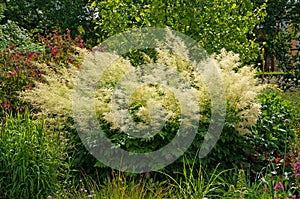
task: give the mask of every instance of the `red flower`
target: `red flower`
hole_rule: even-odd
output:
[[[274,188],[275,192],[276,191],[279,189],[285,190],[284,189],[284,187],[282,183],[280,181],[278,184],[277,182]]]
[[[300,162],[296,162],[294,165],[294,171],[296,171],[300,169]]]
[[[11,102],[9,100],[8,102],[2,103],[2,107],[5,109],[9,109],[11,104]]]
[[[60,56],[61,53],[60,50],[57,50],[56,53],[57,56]]]

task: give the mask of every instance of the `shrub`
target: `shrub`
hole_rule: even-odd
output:
[[[23,49],[26,51],[20,51],[18,47],[10,43],[9,48],[7,49],[2,49],[0,53],[0,93],[0,115],[3,115],[4,112],[9,113],[13,113],[19,111],[24,111],[29,105],[28,103],[24,103],[22,99],[19,98],[19,92],[30,89],[34,87],[34,82],[44,82],[43,78],[41,77],[44,72],[38,63],[42,63],[50,68],[52,63],[61,64],[71,63],[79,67],[78,48],[83,48],[84,46],[83,41],[79,38],[71,39],[70,34],[70,30],[67,30],[63,36],[58,35],[58,31],[53,31],[53,34],[50,34],[44,37],[39,34],[38,38],[41,46],[44,46],[44,52],[39,52],[31,51],[28,49]]]
[[[56,31],[46,36],[38,35],[37,39],[44,48],[44,52],[18,51],[15,45],[10,45],[9,49],[6,49],[0,52],[0,119],[4,121],[6,114],[19,114],[33,107],[30,105],[35,105],[34,99],[32,103],[19,96],[20,92],[28,91],[29,92],[37,85],[43,83],[46,87],[48,79],[44,79],[46,71],[49,78],[54,72],[50,73],[51,69],[55,70],[54,64],[58,68],[64,69],[68,64],[72,64],[76,68],[74,71],[80,67],[80,48],[83,48],[84,43],[79,37],[72,39],[70,35],[70,30],[67,30],[65,34],[61,35]],[[73,149],[69,151],[70,155],[77,154],[77,151],[72,147],[75,145],[80,148],[78,157],[84,157],[89,158],[88,153],[80,143],[79,138],[70,133],[72,130],[72,124],[66,120],[60,121],[53,114],[47,118],[47,127],[55,128],[56,132],[61,134],[68,131],[68,134],[64,134],[65,138],[72,140],[66,145]],[[34,106],[34,112],[38,112],[39,108],[38,106]],[[53,107],[57,107],[57,103],[50,105]],[[79,165],[85,164],[80,161],[77,161]],[[54,91],[50,89],[48,94]],[[41,96],[37,96],[38,99]],[[53,123],[49,123],[50,120]]]
[[[79,48],[84,48],[85,46],[84,41],[78,36],[73,39],[71,37],[71,30],[67,29],[66,28],[66,32],[62,35],[56,30],[54,30],[49,34],[45,36],[41,36],[40,34],[37,35],[38,39],[38,41],[44,45],[46,49],[43,58],[45,63],[49,64],[54,62],[58,64],[64,64],[71,63],[75,65],[79,66],[79,61],[78,63],[77,55],[79,54],[78,49]]]
[[[278,150],[282,152],[284,151],[286,145],[289,138],[294,138],[295,134],[294,127],[294,123],[295,113],[292,107],[292,103],[287,100],[285,100],[278,90],[270,88],[264,91],[259,97],[262,108],[261,107],[262,112],[256,125],[252,127],[252,132],[256,135],[262,138],[267,142],[271,142],[273,143],[261,149],[263,150]]]
[[[256,125],[252,127],[252,134],[247,135],[246,138],[247,142],[246,153],[249,159],[253,164],[253,170],[258,171],[264,167],[268,163],[276,161],[279,165],[286,165],[290,164],[290,160],[287,159],[286,153],[292,150],[292,144],[295,140],[295,113],[290,102],[284,99],[278,89],[272,88],[271,87],[264,90],[264,91],[259,97],[260,102],[262,107],[261,108],[262,113],[261,114]]]
[[[0,116],[4,116],[4,113],[12,113],[21,112],[28,108],[28,104],[24,102],[18,98],[18,92],[28,89],[33,88],[33,80],[42,81],[41,77],[42,71],[33,64],[42,57],[41,53],[29,52],[25,52],[15,51],[12,45],[9,50],[1,51],[0,54],[0,112]]]
[[[129,151],[139,152],[152,151],[157,149],[168,143],[175,135],[179,127],[180,110],[178,106],[179,102],[176,98],[176,94],[165,88],[159,85],[149,84],[139,88],[139,85],[135,85],[138,89],[133,92],[128,107],[130,113],[137,125],[144,126],[148,124],[151,119],[157,120],[167,118],[166,124],[163,127],[155,136],[148,138],[134,138],[123,131],[130,128],[126,122],[117,124],[118,116],[122,116],[122,111],[129,111],[118,109],[116,114],[112,114],[112,103],[111,98],[117,84],[120,79],[129,69],[134,69],[130,61],[124,58],[111,54],[103,54],[95,52],[96,59],[102,63],[116,58],[114,64],[108,67],[100,79],[95,92],[95,104],[98,120],[112,142],[118,146]],[[256,81],[254,77],[255,71],[248,67],[240,67],[238,62],[239,58],[236,54],[222,50],[221,54],[212,56],[209,60],[212,63],[216,64],[223,80],[227,98],[227,119],[224,131],[214,151],[203,162],[207,164],[221,162],[225,163],[232,161],[227,157],[234,157],[233,164],[242,158],[241,150],[243,147],[243,141],[244,135],[250,133],[249,128],[256,123],[260,112],[260,106],[256,101],[256,97],[263,87],[256,85]],[[187,81],[191,86],[194,92],[201,111],[201,127],[195,140],[188,152],[192,158],[200,147],[210,121],[210,111],[211,103],[208,91],[195,67],[189,59],[188,52],[182,41],[169,33],[167,42],[158,44],[156,51],[156,59],[155,63],[177,70]],[[72,99],[74,84],[73,78],[77,76],[79,71],[77,67],[69,63],[69,65],[63,68],[56,64],[49,67],[44,67],[45,77],[47,84],[39,83],[33,90],[27,91],[22,95],[24,98],[40,108],[43,113],[50,118],[52,114],[64,118],[72,118]],[[86,60],[82,67],[93,68],[92,60]],[[153,110],[162,113],[158,118],[150,118],[151,114]],[[161,104],[166,110],[156,109],[156,104]],[[207,74],[211,81],[214,81],[214,74]],[[154,60],[145,55],[146,60],[151,63]],[[91,72],[91,77],[96,73]],[[98,166],[104,166],[99,163]]]
[[[54,193],[58,186],[58,179],[63,176],[57,171],[62,171],[66,168],[61,159],[65,158],[61,146],[59,146],[61,140],[58,134],[46,131],[44,127],[45,125],[44,121],[34,121],[29,118],[29,114],[27,111],[23,116],[19,115],[15,118],[11,116],[7,116],[2,124],[0,132],[0,184],[1,194],[0,198],[46,198],[47,194]]]
[[[1,39],[0,47],[0,51],[6,50],[13,46],[15,48],[10,50],[13,51],[18,51],[25,52],[23,51],[38,52],[43,52],[45,48],[41,45],[34,43],[32,39],[30,37],[28,33],[25,29],[19,27],[15,22],[8,20],[6,24],[0,25],[0,41]]]

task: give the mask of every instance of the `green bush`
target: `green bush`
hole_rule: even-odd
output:
[[[130,1],[107,1],[91,0],[91,6],[102,13],[94,17],[94,23],[96,35],[99,39],[99,43],[111,36],[132,28],[149,27],[164,27],[168,26],[174,30],[181,32],[195,39],[209,53],[220,52],[222,48],[240,54],[242,62],[247,63],[255,59],[259,54],[259,45],[255,43],[253,39],[255,36],[253,32],[257,24],[261,22],[266,14],[266,4],[254,4],[253,1],[246,0],[242,3],[238,3],[234,0],[208,0],[210,1],[194,0],[193,2],[187,1],[164,1],[160,0]],[[220,12],[222,9],[227,12]]]
[[[60,176],[59,171],[64,167],[64,163],[59,159],[63,158],[61,149],[58,145],[60,141],[59,135],[45,130],[45,125],[44,121],[34,121],[29,118],[29,113],[27,112],[24,116],[19,115],[15,118],[10,115],[3,119],[2,127],[0,131],[0,187],[1,193],[0,198],[45,198],[49,194],[54,193],[57,189],[59,184],[58,180]]]
[[[268,142],[268,141],[273,142],[273,145],[269,145],[262,150],[273,150],[277,149],[283,152],[285,148],[287,142],[289,138],[294,138],[295,134],[294,127],[294,122],[295,113],[291,103],[287,100],[285,100],[278,90],[272,89],[266,89],[260,97],[260,102],[262,106],[262,112],[256,125],[252,128],[252,132],[256,135],[264,139]]]
[[[117,146],[128,151],[139,152],[152,151],[162,147],[169,142],[175,135],[180,124],[178,119],[180,116],[179,103],[176,98],[176,94],[165,88],[155,85],[146,85],[140,88],[140,85],[136,85],[137,88],[131,97],[128,110],[133,118],[137,125],[147,125],[150,119],[149,114],[156,104],[162,104],[166,111],[164,112],[167,120],[164,126],[155,136],[148,138],[134,138],[121,130],[129,128],[127,123],[121,123],[121,126],[115,125],[116,121],[121,114],[112,115],[111,106],[111,98],[115,87],[120,78],[124,75],[129,68],[133,67],[130,61],[119,56],[114,63],[107,69],[99,80],[95,93],[95,105],[96,111],[100,124],[110,139]],[[227,98],[227,117],[225,128],[217,147],[214,151],[215,156],[210,154],[207,158],[206,165],[222,162],[226,165],[229,162],[233,164],[243,157],[240,149],[243,148],[244,135],[250,133],[249,127],[255,124],[260,112],[260,106],[256,101],[256,97],[262,88],[256,85],[255,72],[249,67],[243,67],[239,68],[239,55],[223,50],[219,55],[213,54],[210,61],[216,64],[223,80]],[[23,93],[22,97],[31,103],[35,106],[40,108],[43,114],[50,119],[54,115],[65,119],[73,117],[72,100],[74,84],[74,79],[78,74],[78,67],[70,63],[68,66],[62,67],[57,64],[53,64],[52,67],[45,67],[45,79],[48,84],[38,83],[36,87]],[[187,153],[189,157],[195,157],[194,155],[200,148],[207,130],[210,120],[210,98],[208,90],[201,80],[201,75],[196,73],[193,65],[191,65],[185,47],[177,44],[183,44],[173,35],[167,35],[173,39],[166,40],[170,42],[158,44],[159,48],[155,49],[156,63],[177,70],[187,81],[195,91],[195,95],[201,111],[201,116],[200,127],[197,137]],[[117,55],[102,55],[96,51],[95,56],[104,63],[111,58]],[[215,74],[207,74],[211,81],[214,81]],[[93,63],[88,60],[81,67],[92,67],[87,63]],[[181,168],[176,163],[171,171]],[[233,163],[229,157],[236,159]],[[86,154],[82,153],[82,157],[86,157]],[[65,124],[73,125],[72,122]],[[151,62],[151,57],[147,63]],[[96,165],[102,167],[100,163]]]
[[[5,23],[6,24],[0,25],[0,41],[1,39],[0,47],[0,51],[10,49],[13,51],[20,51],[24,52],[25,51],[38,52],[42,52],[44,51],[44,47],[42,45],[34,43],[32,39],[30,37],[28,33],[25,29],[19,27],[15,22],[9,20]],[[14,48],[13,49],[10,47],[14,46]]]
[[[251,128],[252,134],[246,135],[245,147],[244,151],[248,159],[248,161],[252,163],[252,169],[258,172],[268,164],[278,158],[281,160],[285,160],[286,153],[293,149],[293,144],[295,141],[295,112],[293,108],[291,103],[283,98],[280,92],[276,89],[272,88],[269,88],[264,90],[264,91],[259,97],[260,102],[262,107],[261,108],[262,113],[260,115],[256,125]],[[276,161],[277,164],[282,166],[281,162]],[[290,160],[286,159],[288,165]]]
[[[261,113],[258,118],[257,123],[250,128],[251,132],[243,136],[236,133],[233,125],[229,121],[237,119],[231,112],[227,113],[225,126],[218,142],[207,158],[203,159],[203,163],[208,165],[215,164],[219,162],[222,163],[223,168],[238,167],[248,171],[252,181],[256,180],[257,174],[269,164],[274,163],[276,158],[276,164],[277,172],[280,172],[284,164],[289,165],[291,160],[286,158],[286,164],[282,161],[287,157],[286,153],[292,150],[293,144],[295,140],[295,119],[295,112],[291,105],[291,103],[283,98],[278,89],[271,88],[267,88],[258,96],[258,100],[261,106]]]

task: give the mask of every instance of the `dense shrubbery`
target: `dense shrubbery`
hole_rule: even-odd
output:
[[[259,171],[261,169],[271,162],[277,161],[276,163],[284,161],[286,165],[290,165],[292,160],[288,157],[287,158],[287,153],[292,151],[293,154],[294,147],[292,143],[295,143],[296,139],[295,122],[295,110],[292,108],[291,103],[283,98],[280,90],[273,88],[268,88],[259,96],[259,100],[261,104],[261,110],[262,112],[255,126],[252,127],[252,134],[247,135],[246,143],[245,146],[248,146],[246,153],[249,159],[252,163],[253,170]]]
[[[47,87],[48,81],[47,77],[51,77],[53,73],[49,73],[49,69],[62,69],[71,63],[77,70],[80,66],[81,53],[80,48],[84,47],[83,41],[78,37],[74,39],[71,38],[69,29],[65,34],[61,35],[56,31],[51,34],[44,36],[38,35],[37,39],[39,46],[43,46],[44,51],[38,52],[33,52],[28,49],[21,51],[15,46],[11,44],[7,49],[4,47],[0,53],[1,58],[0,63],[0,117],[1,122],[5,123],[5,118],[8,113],[13,115],[25,113],[24,111],[29,110],[36,113],[39,111],[39,107],[35,106],[35,103],[29,103],[22,97],[20,97],[20,92],[32,90],[36,85],[41,83]],[[54,115],[49,115],[45,127],[49,127],[70,140],[66,146],[70,156],[71,156],[77,153],[73,145],[79,145],[81,153],[78,156],[79,159],[77,165],[82,165],[81,158],[84,157],[89,157],[82,146],[78,137],[76,139],[76,134],[71,131],[72,127],[72,123],[67,123],[64,121],[59,121],[59,118]],[[56,103],[51,105],[54,107],[58,107],[60,103]],[[48,90],[50,95],[55,89],[53,90]]]
[[[42,63],[50,67],[51,63],[61,64],[72,63],[79,67],[78,52],[78,48],[83,48],[84,46],[83,41],[79,38],[71,39],[69,30],[62,36],[58,35],[57,31],[55,31],[51,34],[45,37],[39,36],[38,38],[40,47],[43,46],[42,51],[40,52],[31,51],[27,48],[23,48],[23,51],[20,51],[19,47],[12,44],[20,41],[12,35],[13,31],[6,36],[14,40],[9,42],[8,48],[1,48],[0,57],[0,78],[1,76],[0,85],[0,116],[4,111],[9,113],[19,111],[23,111],[27,108],[29,104],[24,103],[23,100],[18,98],[19,92],[32,89],[34,86],[34,82],[44,82],[43,78],[41,77],[44,72],[42,68],[38,66],[38,63]],[[25,45],[30,41],[26,40]]]
[[[286,101],[272,92],[263,94],[259,97],[260,101],[256,97],[262,87],[256,86],[255,73],[246,67],[238,69],[238,56],[234,54],[223,51],[221,55],[214,55],[217,64],[220,69],[226,89],[227,99],[227,112],[226,121],[223,132],[217,144],[208,156],[200,161],[203,166],[222,164],[219,168],[226,168],[237,167],[246,169],[252,167],[252,176],[266,165],[271,159],[260,160],[269,155],[277,149],[276,153],[281,154],[285,152],[286,138],[294,139],[293,122],[283,122],[286,117],[292,120],[293,113]],[[109,100],[112,93],[111,89],[125,72],[131,63],[120,57],[106,72],[101,79],[96,95],[97,114],[111,140],[126,150],[142,152],[159,148],[169,141],[177,131],[172,129],[176,124],[176,111],[177,102],[171,93],[158,87],[145,87],[135,92],[130,110],[139,123],[147,122],[150,106],[158,102],[162,103],[172,113],[170,125],[163,128],[154,139],[137,139],[131,138],[114,126],[114,119],[110,112]],[[72,80],[78,73],[78,68],[70,63],[67,68],[58,68],[54,65],[55,71],[50,68],[44,69],[51,76],[45,76],[47,84],[40,83],[36,88],[25,94],[25,98],[41,108],[45,115],[54,115],[70,119],[64,120],[70,122],[64,124],[68,131],[75,131],[72,122],[72,108],[71,104],[73,84]],[[185,163],[198,165],[198,159],[194,159],[202,143],[210,121],[209,98],[205,90],[198,90],[202,114],[201,127],[196,138],[186,154],[188,158]],[[74,164],[76,168],[85,168],[86,171],[94,169],[86,166],[87,164],[94,165],[95,159],[90,156],[77,136],[74,141],[77,148]],[[156,53],[157,62],[178,69],[186,66],[187,68],[181,71],[188,71],[188,64],[183,61],[178,62],[181,54],[172,54],[160,48]],[[171,173],[182,170],[182,158],[178,161],[165,170]],[[196,80],[187,74],[185,77],[195,85]],[[271,119],[269,125],[272,129],[264,128]],[[100,162],[95,165],[102,167],[103,172],[104,167]],[[259,118],[260,111],[260,103],[262,107],[262,114]],[[258,118],[259,124],[251,128],[256,122]],[[49,97],[49,92],[55,97]],[[180,65],[172,65],[175,63],[180,63]],[[198,88],[204,88],[198,84]],[[146,103],[149,99],[152,103]],[[158,94],[163,92],[164,95]],[[278,157],[274,154],[274,158]]]
[[[241,3],[219,0],[186,2],[182,1],[171,1],[161,4],[161,0],[135,2],[93,1],[79,0],[75,2],[73,12],[69,13],[70,1],[50,1],[46,3],[40,0],[31,3],[21,0],[14,0],[0,3],[0,156],[0,198],[47,198],[93,198],[238,198],[299,198],[300,182],[300,161],[299,122],[299,111],[295,113],[290,103],[282,98],[280,91],[273,89],[266,89],[261,93],[263,86],[256,85],[255,70],[238,62],[247,63],[255,59],[259,50],[259,45],[255,43],[256,35],[252,32],[255,26],[262,21],[265,15],[265,0],[260,3],[248,0]],[[184,156],[163,170],[129,177],[127,174],[117,173],[95,159],[85,148],[77,133],[73,120],[72,99],[75,78],[81,70],[89,65],[82,62],[88,52],[82,39],[74,35],[80,32],[90,47],[97,44],[110,36],[132,27],[153,26],[165,27],[166,26],[195,38],[209,53],[218,52],[210,57],[210,61],[217,65],[223,79],[226,91],[227,113],[223,131],[216,145],[206,158],[199,159],[198,154],[211,119],[211,102],[210,95],[199,74],[195,72],[184,47],[174,48],[178,43],[161,43],[157,49],[136,50],[120,57],[113,63],[99,80],[95,94],[95,104],[98,120],[112,142],[122,149],[137,152],[153,151],[167,144],[177,132],[181,112],[176,94],[158,84],[148,84],[134,91],[127,108],[112,113],[111,97],[118,82],[128,69],[137,69],[141,64],[156,63],[177,70],[187,81],[195,92],[200,109],[200,126],[196,137]],[[129,112],[135,123],[144,127],[153,120],[168,118],[164,127],[153,137],[139,139],[131,136],[124,131],[129,128],[128,123],[117,123],[118,116],[122,116],[123,111]],[[275,80],[283,90],[287,89],[298,74]],[[71,33],[69,29],[63,34],[58,33],[68,27],[76,28]],[[236,54],[222,50],[224,48],[240,53],[241,59]],[[104,62],[110,57],[105,55],[97,57]],[[151,117],[155,111],[162,113],[156,118]],[[35,37],[30,35],[38,31],[45,31]],[[299,109],[299,93],[295,100]],[[157,109],[156,104],[161,104],[164,109]],[[49,34],[49,27],[56,29]],[[91,4],[92,8],[81,8]],[[29,27],[29,31],[20,27]]]
[[[44,50],[43,46],[33,43],[32,39],[29,35],[28,31],[24,29],[19,27],[15,22],[8,20],[5,24],[1,25],[0,26],[0,41],[1,39],[0,47],[0,51],[6,50],[10,48],[11,51],[22,51],[39,52],[43,52]],[[13,45],[13,49],[11,48]]]
[[[179,124],[177,120],[180,116],[178,110],[178,103],[176,99],[176,95],[161,87],[149,85],[135,91],[129,108],[137,123],[144,126],[149,120],[149,115],[152,108],[158,103],[162,104],[167,110],[166,114],[168,119],[167,124],[157,135],[150,139],[140,139],[132,138],[120,130],[128,128],[126,122],[119,126],[114,123],[117,119],[111,113],[111,105],[110,98],[113,93],[113,87],[117,84],[118,80],[131,66],[129,61],[119,57],[115,63],[102,76],[99,83],[96,94],[96,108],[99,120],[103,125],[107,134],[114,143],[129,151],[137,151],[142,152],[157,149],[169,142],[176,133]],[[224,50],[221,55],[214,55],[210,61],[215,63],[218,67],[224,82],[227,98],[228,110],[227,119],[224,132],[216,148],[203,163],[209,164],[223,162],[225,166],[227,162],[235,163],[241,159],[243,155],[240,150],[243,146],[243,136],[251,131],[247,130],[255,123],[260,112],[260,106],[256,103],[255,97],[263,87],[257,86],[254,77],[254,72],[248,67],[243,67],[239,69],[238,56],[232,53],[228,53]],[[48,116],[54,115],[62,117],[66,122],[68,118],[72,118],[72,109],[73,79],[78,73],[78,68],[72,64],[60,68],[58,64],[51,67],[42,67],[46,74],[44,77],[47,83],[37,83],[35,88],[24,93],[23,97],[41,109],[44,115]],[[201,111],[201,128],[198,135],[189,152],[191,158],[197,152],[202,143],[205,134],[210,121],[210,99],[209,94],[202,81],[200,75],[195,73],[194,66],[189,62],[188,57],[184,57],[186,48],[183,46],[178,46],[179,43],[170,43],[158,44],[162,47],[157,49],[157,63],[178,70],[194,89]],[[100,55],[99,59],[110,59],[108,55],[102,56]],[[179,49],[173,49],[176,45]],[[209,74],[213,80],[213,74]],[[89,67],[87,64],[82,67]],[[168,51],[170,47],[172,52]]]
[[[37,61],[41,58],[44,51],[44,46],[41,44],[35,44],[29,36],[26,30],[20,28],[15,22],[9,21],[5,24],[0,26],[0,36],[1,40],[0,49],[0,89],[0,116],[4,116],[4,112],[9,113],[20,111],[23,111],[27,108],[28,104],[24,103],[17,98],[18,95],[17,92],[27,89],[31,88],[33,85],[33,79],[39,80],[42,72],[32,63]]]
[[[290,138],[292,143],[294,141],[295,133],[294,129],[295,123],[295,112],[292,107],[291,103],[283,98],[279,91],[275,89],[267,89],[260,95],[260,102],[262,106],[262,112],[256,125],[252,129],[253,134],[263,140],[265,147],[261,146],[259,148],[264,151],[269,150],[278,150],[284,152],[286,144]],[[271,141],[274,144],[266,144]]]
[[[256,84],[255,71],[248,67],[240,67],[238,55],[222,50],[220,54],[213,54],[210,61],[217,65],[223,79],[227,98],[227,112],[225,125],[219,140],[214,148],[206,158],[199,160],[197,155],[210,122],[211,103],[209,94],[198,73],[194,71],[184,47],[180,49],[172,49],[175,45],[171,43],[160,44],[159,48],[129,53],[129,58],[119,57],[100,79],[95,95],[98,120],[111,140],[120,147],[129,151],[139,152],[152,151],[163,146],[173,138],[178,128],[180,115],[179,104],[175,94],[169,90],[158,85],[147,85],[136,90],[131,97],[129,111],[135,122],[140,125],[147,125],[151,119],[153,107],[159,103],[166,109],[163,116],[167,119],[166,125],[152,138],[136,139],[122,131],[128,127],[126,123],[122,127],[116,125],[116,115],[111,114],[111,97],[118,80],[129,69],[147,63],[157,63],[177,70],[193,86],[201,112],[200,128],[194,141],[185,156],[163,170],[166,173],[144,174],[158,177],[169,176],[174,184],[169,187],[163,183],[144,184],[142,179],[136,187],[134,183],[128,183],[128,176],[117,176],[113,172],[114,180],[108,180],[101,192],[99,186],[84,188],[90,182],[82,182],[78,177],[78,170],[82,170],[87,174],[95,174],[96,167],[100,167],[99,176],[102,184],[103,177],[109,176],[110,169],[99,162],[85,149],[74,127],[72,108],[73,80],[82,68],[89,66],[81,63],[87,54],[83,40],[79,37],[72,39],[68,30],[62,35],[55,31],[45,36],[38,35],[36,39],[38,44],[34,44],[25,31],[12,22],[0,26],[0,38],[4,41],[0,47],[0,114],[2,126],[0,136],[0,197],[6,198],[23,197],[21,198],[44,197],[57,191],[57,197],[67,196],[62,189],[70,190],[78,188],[82,193],[77,192],[78,197],[95,197],[93,190],[98,190],[97,196],[105,197],[113,192],[114,196],[143,197],[167,197],[175,191],[177,196],[182,198],[211,196],[215,194],[226,197],[266,198],[296,194],[299,187],[299,141],[295,137],[295,122],[294,111],[289,102],[283,99],[277,89],[267,89],[260,93],[263,87]],[[236,173],[226,170],[218,175],[214,169],[219,164],[219,169],[236,168]],[[32,113],[41,120],[32,120],[28,112],[33,107]],[[67,175],[71,169],[77,171],[73,177]],[[101,56],[97,57],[104,61],[110,57]],[[145,194],[135,194],[143,190]],[[237,171],[241,168],[245,169],[246,175],[243,170]],[[77,182],[79,187],[73,187]],[[120,195],[119,189],[124,190]],[[206,185],[205,179],[209,179]],[[40,117],[45,117],[45,121]],[[69,180],[73,180],[71,185]],[[232,184],[227,183],[231,180]]]
[[[3,116],[4,112],[9,113],[13,113],[19,111],[24,111],[29,105],[18,99],[18,92],[24,90],[33,88],[33,80],[42,81],[41,77],[42,71],[36,67],[33,63],[42,57],[42,53],[28,52],[22,52],[18,51],[14,52],[10,52],[15,48],[11,47],[10,49],[0,52],[1,59],[0,60],[0,74],[1,78],[0,83],[0,105],[1,103],[0,111],[0,115]]]
[[[252,1],[246,0],[241,3],[230,0],[225,1],[221,0],[208,0],[210,1],[194,0],[193,2],[185,1],[170,1],[166,2],[159,0],[144,1],[138,2],[131,1],[127,2],[105,1],[93,0],[90,5],[102,13],[94,17],[94,26],[100,42],[111,36],[132,28],[149,27],[164,27],[168,26],[174,30],[181,32],[191,37],[200,43],[209,53],[220,52],[222,48],[240,54],[242,61],[248,63],[257,58],[259,51],[259,45],[254,42],[255,34],[251,31],[254,31],[256,25],[262,21],[266,13],[266,7],[265,3],[258,4]]]

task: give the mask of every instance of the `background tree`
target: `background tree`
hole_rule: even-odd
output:
[[[28,30],[32,33],[43,32],[47,33],[55,29],[63,33],[67,29],[73,30],[71,32],[73,37],[74,37],[80,34],[88,41],[94,37],[93,24],[92,20],[93,16],[93,10],[91,10],[89,5],[88,0],[61,0],[63,1],[51,0],[47,1],[41,0],[2,0],[0,11],[2,18],[0,18],[0,23],[3,24],[9,20],[17,22],[19,26]]]
[[[272,71],[276,70],[276,60],[279,61],[278,67],[284,71],[289,71],[294,69],[293,63],[299,54],[291,54],[292,40],[299,40],[299,35],[300,15],[299,17],[300,9],[300,1],[296,0],[269,0],[267,3],[267,9],[266,7],[267,15],[264,20],[256,29],[257,37],[265,51],[265,59],[267,58],[271,60],[270,63],[271,69],[266,66],[266,70],[270,70]],[[263,1],[256,1],[256,5],[261,5]]]
[[[156,0],[126,1],[118,0],[114,1],[110,0],[61,0],[63,1],[51,0],[47,1],[41,0],[2,0],[2,4],[4,8],[2,12],[3,17],[0,22],[2,25],[9,20],[15,21],[20,26],[34,33],[51,31],[55,29],[63,31],[67,28],[72,30],[72,36],[80,34],[89,45],[91,47],[101,42],[108,37],[115,34],[131,28],[148,26],[161,27],[167,26],[190,36],[199,42],[209,53],[218,52],[223,48],[233,51],[240,54],[243,62],[249,63],[257,57],[259,53],[259,45],[254,42],[253,30],[257,24],[261,22],[266,13],[264,3],[260,3],[257,7],[251,0],[240,1],[232,0],[195,0],[192,2],[185,0]]]
[[[110,36],[125,30],[132,28],[144,26],[150,26],[163,27],[168,26],[174,30],[179,31],[190,36],[199,42],[209,53],[218,52],[223,48],[239,53],[243,61],[248,63],[255,59],[259,53],[259,46],[254,42],[253,31],[256,25],[261,22],[265,14],[265,5],[254,6],[253,2],[249,0],[242,1],[230,0],[196,0],[192,2],[185,0],[170,0],[164,1],[160,0],[126,1],[116,1],[108,0],[104,1],[96,0],[91,2],[92,7],[96,8],[97,15],[94,19],[96,25],[95,29],[98,33],[99,42]]]

